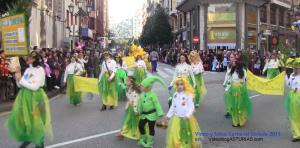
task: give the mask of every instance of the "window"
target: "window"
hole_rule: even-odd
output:
[[[262,7],[261,9],[260,7],[260,21],[264,23],[268,22],[267,21],[267,18],[266,7]]]
[[[276,6],[272,5],[271,8],[271,13],[270,11],[271,19],[270,17],[271,21],[271,24],[276,25]]]
[[[70,20],[69,22],[70,16],[69,15],[69,11],[67,9],[67,17],[66,15],[67,21],[67,26],[70,26]]]
[[[279,24],[280,26],[284,26],[284,17],[285,19],[284,13],[285,13],[283,9],[280,9],[279,12]]]

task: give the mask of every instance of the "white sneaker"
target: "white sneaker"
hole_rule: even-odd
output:
[[[56,85],[56,86],[53,87],[56,89],[60,89],[60,87]]]

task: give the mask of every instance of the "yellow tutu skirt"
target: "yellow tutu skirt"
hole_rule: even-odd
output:
[[[184,120],[174,115],[170,120],[168,127],[166,141],[166,148],[201,148],[202,146],[201,142],[196,139],[198,139],[196,133],[197,132],[201,132],[199,127],[197,121],[194,116],[186,120]]]

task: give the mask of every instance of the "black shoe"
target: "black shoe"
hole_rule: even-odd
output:
[[[114,108],[114,106],[110,106],[110,108],[108,109],[113,110]]]
[[[228,112],[224,115],[226,119],[232,118],[231,117],[231,116],[229,112]]]
[[[39,145],[36,145],[35,148],[44,148],[44,143],[43,143]]]
[[[103,105],[100,111],[105,111],[106,109],[106,105]]]
[[[236,124],[238,125],[231,125],[234,127],[241,127],[240,124]]]
[[[21,146],[18,148],[25,148],[32,142],[23,142]]]
[[[292,142],[299,142],[300,140],[300,139],[296,139],[294,138],[293,137]]]

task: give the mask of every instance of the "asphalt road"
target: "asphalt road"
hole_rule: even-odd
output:
[[[291,143],[291,134],[289,130],[289,123],[286,112],[283,107],[284,96],[265,96],[255,93],[251,93],[251,97],[253,104],[253,115],[248,121],[244,128],[232,128],[230,119],[224,119],[224,112],[223,89],[222,84],[224,77],[224,73],[206,72],[204,76],[208,92],[200,108],[196,109],[195,115],[204,134],[211,134],[220,140],[229,140],[224,138],[230,138],[232,133],[244,133],[251,132],[254,134],[274,134],[272,135],[255,136],[245,139],[244,137],[234,136],[239,138],[233,141],[209,141],[210,136],[204,135],[202,142],[204,148],[295,148],[300,148],[300,143]],[[121,141],[117,140],[115,136],[118,132],[121,126],[120,122],[125,108],[125,102],[120,102],[117,109],[110,111],[100,112],[100,101],[98,96],[86,94],[83,99],[83,103],[79,106],[75,107],[70,105],[65,95],[60,95],[55,97],[50,100],[54,136],[52,140],[47,139],[45,145],[49,148],[132,148],[139,147],[136,141],[125,139]],[[8,113],[0,113],[0,148],[17,148],[20,144],[8,138],[5,126]],[[174,68],[168,65],[163,64],[159,64],[158,74],[169,83],[172,78]],[[165,144],[166,130],[158,128],[156,128],[155,143],[154,148],[164,148]],[[157,93],[166,114],[167,110],[167,89],[155,84],[154,89]]]

